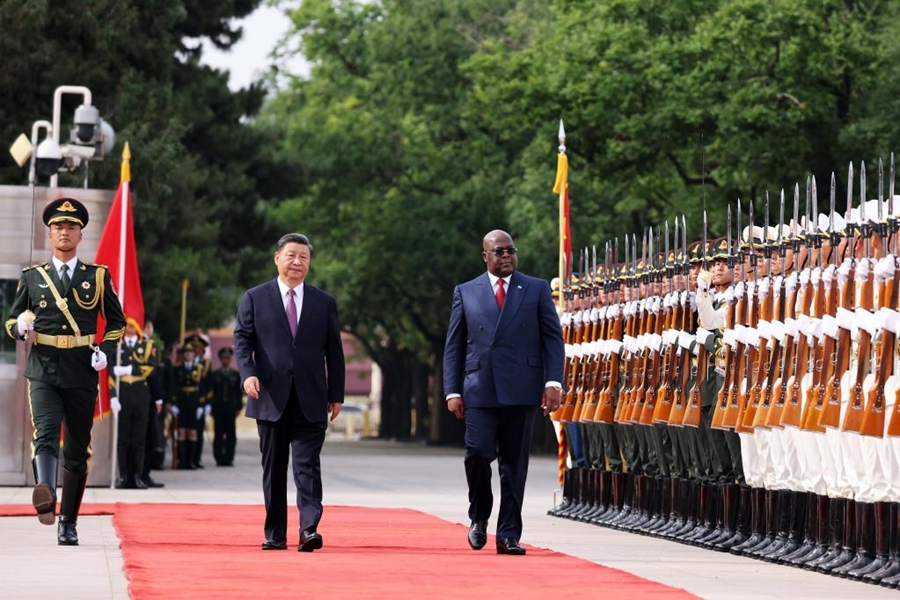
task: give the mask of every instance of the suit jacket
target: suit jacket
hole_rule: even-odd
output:
[[[484,274],[455,288],[445,349],[443,366],[445,394],[461,393],[466,407],[494,407],[512,405],[540,405],[546,381],[563,382],[565,349],[558,315],[553,304],[549,284],[545,281],[516,271],[511,277],[502,311],[498,308],[488,274]]]
[[[58,307],[54,296],[40,271],[46,272],[68,306],[69,311],[83,336],[96,333],[98,316],[102,315],[106,320],[104,337],[94,341],[106,355],[110,365],[115,364],[116,345],[124,333],[125,319],[120,303],[112,287],[107,267],[82,262],[80,258],[70,278],[69,288],[63,294],[61,282],[50,261],[24,269],[11,310],[5,324],[6,333],[13,339],[22,340],[18,333],[16,322],[18,316],[27,309],[35,313],[34,332],[50,335],[72,336],[74,332],[66,316]],[[92,346],[62,348],[36,343],[31,346],[24,377],[64,388],[98,386],[99,374],[91,365]]]
[[[323,422],[327,420],[327,403],[342,403],[344,398],[345,365],[335,298],[309,284],[303,283],[303,301],[296,337],[292,339],[277,278],[245,292],[239,309],[234,336],[235,359],[243,382],[250,376],[258,376],[261,390],[258,399],[249,398],[246,413],[248,417],[269,421],[278,420],[287,405],[292,384],[296,386],[296,393],[304,416],[311,422]]]

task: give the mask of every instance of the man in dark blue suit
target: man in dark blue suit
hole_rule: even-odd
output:
[[[517,251],[510,234],[496,229],[484,237],[482,254],[488,272],[455,288],[443,362],[445,393],[449,410],[466,424],[464,461],[469,490],[469,515],[471,522],[467,540],[473,549],[480,550],[487,542],[487,522],[492,512],[491,463],[498,458],[501,496],[496,534],[498,554],[524,555],[526,550],[519,545],[522,528],[521,515],[533,427],[540,408],[545,416],[560,406],[565,352],[559,318],[552,301],[549,283],[516,271]]]
[[[264,551],[287,549],[287,487],[286,478],[289,455],[292,461],[300,520],[299,551],[310,552],[322,547],[323,540],[317,529],[323,512],[320,455],[330,413],[332,422],[340,412],[344,396],[345,365],[335,298],[304,282],[313,254],[313,247],[306,236],[291,232],[278,241],[274,258],[278,271],[278,278],[246,291],[238,312],[234,338],[235,355],[248,402],[245,415],[257,420],[263,471],[263,486],[266,510]]]

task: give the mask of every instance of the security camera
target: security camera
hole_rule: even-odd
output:
[[[95,139],[95,150],[91,160],[102,160],[107,155],[111,153],[115,145],[115,132],[112,126],[104,119],[100,118]]]
[[[100,118],[98,109],[91,105],[82,104],[75,110],[74,121],[76,126],[72,142],[89,145],[94,143],[95,133],[95,128],[99,124]]]
[[[36,170],[39,175],[50,177],[57,174],[63,165],[63,156],[59,145],[51,138],[47,138],[38,145],[36,153]]]

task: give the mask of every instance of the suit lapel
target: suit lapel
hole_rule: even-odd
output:
[[[269,294],[272,302],[282,315],[280,321],[282,325],[281,326],[285,334],[290,338],[291,336],[290,330],[285,309],[285,300],[282,298],[277,278],[271,282],[269,289]]]
[[[518,310],[527,289],[527,283],[521,280],[514,271],[510,279],[507,292],[502,311],[500,311],[499,320],[495,334],[495,338],[502,333],[514,319],[515,315]],[[494,305],[496,308],[496,299],[494,299]]]
[[[477,305],[482,309],[485,315],[485,320],[489,323],[496,324],[500,317],[500,310],[498,307],[489,276],[486,272],[485,274],[476,280],[476,285],[478,297]]]
[[[302,284],[303,288],[303,301],[298,323],[297,334],[299,338],[306,327],[309,332],[308,326],[312,323],[312,321],[315,317],[315,296],[310,286],[306,286],[305,282]]]

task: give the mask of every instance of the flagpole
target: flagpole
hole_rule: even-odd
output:
[[[564,287],[566,279],[566,269],[565,265],[566,257],[566,223],[567,217],[565,209],[568,181],[568,165],[565,142],[566,136],[562,119],[560,119],[558,132],[559,150],[556,179],[553,190],[559,194],[558,218],[559,222],[559,253],[558,266],[559,288],[557,312],[563,314],[565,305],[564,294]]]
[[[120,230],[118,254],[118,268],[116,294],[124,302],[125,297],[125,263],[127,243],[127,222],[130,203],[129,189],[130,185],[130,144],[126,142],[123,150],[120,179],[121,185],[120,208]],[[117,474],[118,413],[110,407],[112,415],[112,423],[111,472],[111,479],[110,488],[114,490]],[[116,366],[121,366],[121,346],[122,342],[120,338],[116,347]],[[115,375],[115,396],[119,402],[120,376]]]
[[[180,345],[183,345],[185,337],[186,327],[186,310],[187,292],[189,285],[189,279],[182,279],[182,301],[181,306],[180,329],[179,339],[180,341]]]

